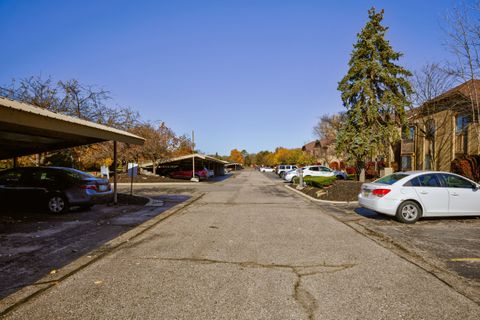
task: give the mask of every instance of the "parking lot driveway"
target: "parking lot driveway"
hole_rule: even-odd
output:
[[[453,271],[460,276],[473,282],[477,285],[480,291],[480,218],[466,217],[468,218],[437,218],[423,219],[413,225],[409,225],[401,224],[391,219],[384,219],[389,222],[380,222],[376,219],[371,219],[365,222],[370,228],[380,233],[383,233],[400,242],[405,246],[430,258],[434,258],[442,267]]]
[[[411,256],[424,260],[439,273],[446,273],[453,286],[457,282],[459,287],[467,287],[473,297],[480,301],[480,218],[476,217],[440,218],[425,218],[412,225],[397,222],[394,217],[379,214],[370,210],[352,205],[334,205],[322,204],[321,208],[338,219],[350,225],[359,225],[367,229],[366,234],[380,240],[384,240],[387,245],[391,242],[408,251]]]
[[[7,319],[222,319],[478,319],[480,307],[428,272],[404,259],[327,214],[299,195],[288,192],[282,184],[275,182],[258,172],[246,170],[221,185],[212,185],[203,197],[95,262],[9,313]]]
[[[53,270],[58,269],[108,241],[179,203],[187,200],[188,196],[162,196],[156,198],[164,201],[165,205],[161,207],[146,207],[135,205],[125,205],[114,207],[103,205],[96,205],[90,210],[85,211],[77,209],[60,216],[53,215],[42,212],[2,210],[0,217],[0,299],[36,281]]]

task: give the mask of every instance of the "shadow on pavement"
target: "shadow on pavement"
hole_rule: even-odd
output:
[[[34,283],[53,270],[59,269],[98,247],[182,202],[191,197],[184,195],[164,195],[151,198],[164,201],[164,207],[148,207],[137,205],[122,205],[118,206],[96,205],[91,210],[79,209],[74,209],[64,215],[52,215],[43,210],[9,209],[0,208],[0,300],[27,285]]]
[[[223,176],[215,176],[210,178],[206,181],[204,182],[210,183],[214,183],[224,181],[232,177],[233,175],[233,173],[228,173]]]
[[[354,209],[354,212],[359,215],[369,219],[376,220],[395,220],[395,218],[391,216],[385,215],[380,214],[374,211],[364,208],[359,207],[359,208]]]

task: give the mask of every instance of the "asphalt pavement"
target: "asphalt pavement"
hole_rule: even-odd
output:
[[[178,187],[178,193],[205,192],[203,197],[91,264],[47,290],[30,299],[6,315],[7,319],[351,319],[479,319],[480,311],[479,305],[430,273],[367,237],[330,215],[318,206],[287,190],[281,182],[273,180],[260,172],[246,170],[224,181],[214,184],[195,184]],[[152,186],[136,190],[147,194],[175,192],[175,187]]]
[[[189,196],[164,195],[155,197],[151,200],[162,202],[163,206],[123,205],[118,206],[96,205],[90,210],[74,209],[64,215],[54,215],[38,210],[1,210],[0,218],[0,299],[34,283],[51,272],[55,273],[66,265],[100,246],[148,220],[187,200]]]

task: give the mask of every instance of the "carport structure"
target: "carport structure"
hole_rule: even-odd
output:
[[[117,164],[117,142],[141,145],[144,143],[144,139],[131,133],[77,118],[59,114],[18,101],[0,97],[0,160],[52,151],[73,147],[108,141],[114,141],[114,164]],[[117,181],[116,170],[114,170],[114,203],[117,199]]]
[[[224,165],[228,163],[228,162],[206,155],[197,153],[178,157],[157,162],[156,167],[159,172],[166,171],[173,171],[179,168],[187,168],[192,169],[194,160],[195,166],[195,170],[198,170],[202,168],[206,168],[210,170],[213,170],[216,176],[221,176],[225,175]],[[151,169],[154,164],[150,162],[142,165],[143,168]]]
[[[228,163],[228,161],[225,165],[225,168],[236,171],[239,170],[243,169],[243,165],[240,163]]]

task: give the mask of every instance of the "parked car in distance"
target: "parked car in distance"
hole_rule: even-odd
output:
[[[193,177],[192,174],[192,169],[178,169],[180,170],[173,171],[169,173],[169,176],[174,179],[190,179]],[[200,180],[204,180],[208,179],[208,172],[209,171],[204,168],[195,171],[195,177],[199,179]]]
[[[285,172],[288,171],[292,170],[297,169],[297,166],[295,165],[280,165],[276,167],[276,171],[275,171],[282,179]]]
[[[334,170],[334,174],[337,179],[340,180],[346,180],[348,179],[348,175],[343,171],[338,170]]]
[[[259,171],[262,172],[274,172],[274,169],[270,167],[260,167]]]
[[[303,168],[302,167],[303,177],[313,176],[317,176],[330,177],[335,175],[334,171],[331,169],[325,166],[317,165],[313,165],[315,166],[307,166]]]
[[[285,173],[283,179],[288,182],[293,182],[293,178],[294,178],[298,176],[298,169],[293,169],[295,170],[291,170]],[[303,168],[302,169],[303,171]]]
[[[67,212],[70,207],[77,206],[89,208],[95,204],[98,200],[110,198],[112,192],[109,181],[106,179],[95,177],[87,173],[70,168],[58,167],[22,167],[20,168],[8,169],[0,172],[0,202],[2,205],[13,206],[14,208],[27,205],[33,207],[40,206],[47,209],[52,213],[58,214]]]
[[[344,172],[330,169],[330,168],[323,166],[315,165],[317,166],[307,166],[302,168],[303,177],[316,176],[322,176],[327,177],[336,176],[337,179],[346,180],[347,176]],[[294,169],[296,170],[291,170],[285,173],[283,179],[288,182],[292,182],[294,177],[298,177],[298,169]]]
[[[366,183],[362,185],[360,193],[358,197],[360,206],[384,214],[396,217],[402,223],[414,223],[421,217],[473,216],[480,215],[480,185],[462,176],[447,172],[413,171],[411,172],[399,172],[378,179],[371,183]]]
[[[208,178],[213,177],[214,177],[215,173],[214,170],[210,170],[205,167],[204,166],[204,170],[208,171],[207,172],[207,176]]]

